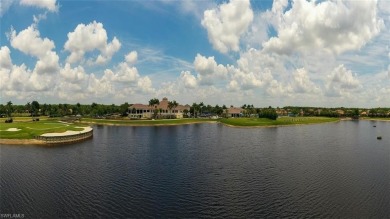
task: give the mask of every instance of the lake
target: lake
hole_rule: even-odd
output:
[[[337,123],[267,128],[233,128],[218,124],[197,124],[177,126],[137,127],[94,126],[94,139],[79,143],[54,147],[22,146],[0,146],[1,183],[0,214],[22,214],[26,218],[165,218],[232,217],[237,218],[270,217],[293,217],[390,218],[390,122],[368,121],[342,121]],[[377,141],[379,135],[384,138]]]

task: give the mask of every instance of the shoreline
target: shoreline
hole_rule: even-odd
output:
[[[0,145],[48,145],[43,141],[35,139],[0,139]]]
[[[233,125],[220,122],[222,124],[229,127],[234,128],[269,128],[286,127],[291,127],[303,125],[312,125],[321,124],[332,123],[336,123],[344,120],[337,120],[335,121],[331,121],[316,123],[306,123],[294,124],[276,125],[269,125],[251,126],[245,126]]]
[[[32,139],[4,139],[0,138],[0,145],[43,145],[48,146],[59,145],[86,140],[92,137],[93,135],[93,128],[91,127],[82,127],[85,129],[81,131],[68,131],[61,133],[47,133],[37,136],[36,136]]]
[[[120,126],[127,127],[125,126],[138,127],[147,127],[170,126],[174,126],[185,125],[209,123],[210,124],[221,124],[228,127],[235,128],[242,128],[246,129],[251,128],[268,128],[287,127],[291,127],[303,125],[312,125],[328,123],[334,123],[342,121],[352,121],[348,119],[339,119],[341,120],[313,123],[289,124],[281,125],[267,125],[247,126],[233,125],[225,123],[218,121],[195,121],[183,123],[161,124],[139,124],[123,123],[119,124],[113,123],[107,123],[85,122],[79,122],[83,124],[107,126]],[[51,146],[55,144],[48,143],[42,140],[34,139],[4,139],[0,138],[0,145],[40,145]],[[390,120],[376,119],[360,119],[366,121],[371,121],[390,122]],[[63,135],[62,133],[58,133],[60,134],[54,137],[61,137],[74,136],[72,135]],[[59,144],[54,145],[61,145],[61,143],[57,143]],[[65,144],[69,142],[64,142]]]

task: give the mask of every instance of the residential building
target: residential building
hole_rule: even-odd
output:
[[[225,110],[226,116],[228,118],[235,117],[233,118],[237,117],[241,117],[243,116],[244,110],[241,108],[233,107],[231,107]]]
[[[190,111],[190,107],[187,103],[187,105],[179,105],[171,109],[169,109],[168,104],[168,100],[165,96],[160,102],[158,105],[154,105],[152,106],[143,104],[139,104],[139,103],[131,105],[129,108],[129,118],[138,119],[149,119],[154,118],[154,116],[157,118],[183,118],[186,111],[186,109],[188,113]]]

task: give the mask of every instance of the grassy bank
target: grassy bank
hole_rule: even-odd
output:
[[[379,121],[390,121],[390,117],[360,117],[360,119],[364,120]]]
[[[37,122],[31,122],[31,118],[27,121],[23,119],[14,118],[14,123],[4,123],[4,121],[0,121],[1,122],[0,129],[0,139],[32,139],[36,136],[46,133],[61,133],[69,130],[72,131],[80,131],[84,129],[80,128],[77,128],[78,124],[67,124],[54,120],[41,119]],[[10,129],[17,129],[17,131],[7,131]]]
[[[279,118],[276,120],[272,120],[264,118],[237,118],[221,119],[220,122],[221,122],[228,125],[235,126],[253,127],[260,126],[273,126],[290,125],[309,124],[313,124],[339,121],[339,119],[338,118],[316,117],[281,117],[283,118]]]
[[[213,119],[175,119],[153,120],[138,120],[120,119],[116,120],[83,118],[80,123],[85,124],[110,125],[133,126],[150,126],[173,125],[179,125],[212,122],[220,122],[230,126],[253,127],[260,127],[273,126],[288,125],[311,124],[330,122],[338,121],[339,119],[335,118],[315,117],[285,117],[274,120],[260,118],[245,118]],[[60,122],[58,119],[52,119],[45,117],[41,117],[39,122],[32,122],[31,118],[21,117],[15,117],[13,123],[4,123],[4,119],[0,119],[0,139],[32,139],[36,136],[46,133],[61,133],[69,130],[76,131],[81,131],[81,128],[76,128],[81,125],[78,123],[73,124]],[[9,129],[17,129],[17,131],[9,131]]]

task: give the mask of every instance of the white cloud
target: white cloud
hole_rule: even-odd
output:
[[[68,82],[73,82],[71,83],[76,84],[84,81],[87,77],[87,76],[83,67],[81,66],[80,66],[73,68],[72,69],[69,63],[66,63],[64,68],[60,70],[60,76]]]
[[[247,31],[248,27],[253,19],[253,12],[251,8],[249,0],[232,0],[228,3],[221,4],[218,8],[204,11],[204,16],[201,23],[203,27],[207,29],[209,40],[212,44],[215,49],[222,53],[226,53],[231,50],[236,52],[239,51],[240,36]]]
[[[91,95],[94,97],[96,97],[103,98],[114,94],[115,92],[115,90],[112,84],[108,79],[104,77],[100,78],[101,79],[96,78],[95,74],[90,74],[89,80],[88,81],[88,85],[86,91]]]
[[[12,47],[17,49],[26,54],[39,58],[46,56],[48,51],[50,51],[55,48],[54,42],[47,38],[42,39],[38,30],[35,24],[31,24],[28,28],[21,31],[17,34],[15,30],[12,27],[9,35],[9,39]]]
[[[232,66],[229,66],[228,68],[231,75],[231,80],[227,86],[230,91],[236,91],[240,89],[244,90],[255,89],[253,88],[258,88],[263,85],[263,82],[260,74],[255,74],[252,72],[245,72]]]
[[[336,54],[342,53],[346,51],[359,49],[375,36],[379,33],[384,24],[382,19],[378,18],[377,13],[377,1],[324,1],[320,2],[301,0],[293,0],[292,4],[292,8],[285,12],[282,11],[285,9],[285,2],[279,6],[275,7],[274,16],[278,18],[276,22],[275,27],[278,33],[278,37],[273,37],[263,45],[266,51],[282,54],[290,54],[296,51],[302,51],[323,49]]]
[[[183,83],[186,88],[196,88],[197,86],[197,82],[198,84],[197,80],[194,75],[193,75],[188,71],[182,71],[180,75],[180,79],[181,83]]]
[[[227,75],[227,71],[226,67],[220,64],[217,64],[213,56],[207,58],[199,54],[196,55],[194,62],[194,67],[196,71],[198,74],[197,76],[200,84],[206,85],[210,85],[214,83],[216,79],[217,80],[225,79]]]
[[[138,54],[137,51],[132,51],[126,55],[125,56],[125,60],[127,63],[132,65],[136,63],[138,58]]]
[[[344,67],[344,65],[341,65],[337,67],[327,76],[327,82],[326,87],[328,96],[345,96],[350,94],[350,92],[355,91],[362,86],[360,82],[357,78],[357,76],[354,76],[352,72]]]
[[[12,28],[8,36],[12,47],[19,50],[25,54],[30,55],[38,59],[33,70],[28,69],[23,63],[21,66],[13,66],[10,76],[12,87],[9,89],[20,89],[15,86],[28,91],[47,91],[55,84],[55,77],[59,70],[59,57],[53,50],[55,46],[53,41],[47,38],[41,39],[39,29],[38,31],[36,24],[31,24],[28,28],[23,30],[18,33]],[[19,78],[14,78],[20,76],[23,75],[24,84],[20,85]]]
[[[26,6],[33,6],[41,8],[46,9],[52,12],[58,11],[58,6],[56,4],[56,0],[20,0],[20,4]]]
[[[320,90],[310,79],[307,72],[304,68],[300,68],[302,69],[297,69],[293,74],[293,78],[291,83],[290,85],[295,93],[303,93],[314,94],[319,92]]]
[[[107,69],[104,72],[104,77],[105,77],[109,80],[116,82],[127,83],[131,83],[131,82],[135,83],[140,77],[137,68],[133,67],[130,67],[127,63],[123,62],[114,68],[114,71]]]
[[[12,67],[12,61],[10,55],[10,51],[8,47],[6,46],[2,46],[0,49],[0,68],[4,68],[9,69]]]
[[[91,52],[95,50],[101,51],[95,61],[91,61],[97,64],[101,64],[105,63],[110,60],[115,53],[121,48],[121,44],[115,36],[109,44],[107,41],[108,39],[106,31],[102,25],[104,24],[94,21],[88,25],[82,24],[78,25],[73,32],[68,32],[68,39],[64,46],[65,50],[71,53],[67,58],[67,62],[72,63],[83,61],[84,56],[87,52]]]
[[[14,0],[2,0],[0,3],[0,17],[2,17],[12,4],[13,4]]]
[[[137,83],[138,87],[138,90],[142,91],[143,93],[147,94],[155,92],[155,89],[153,87],[152,82],[148,76],[146,76],[141,78],[140,78]]]

